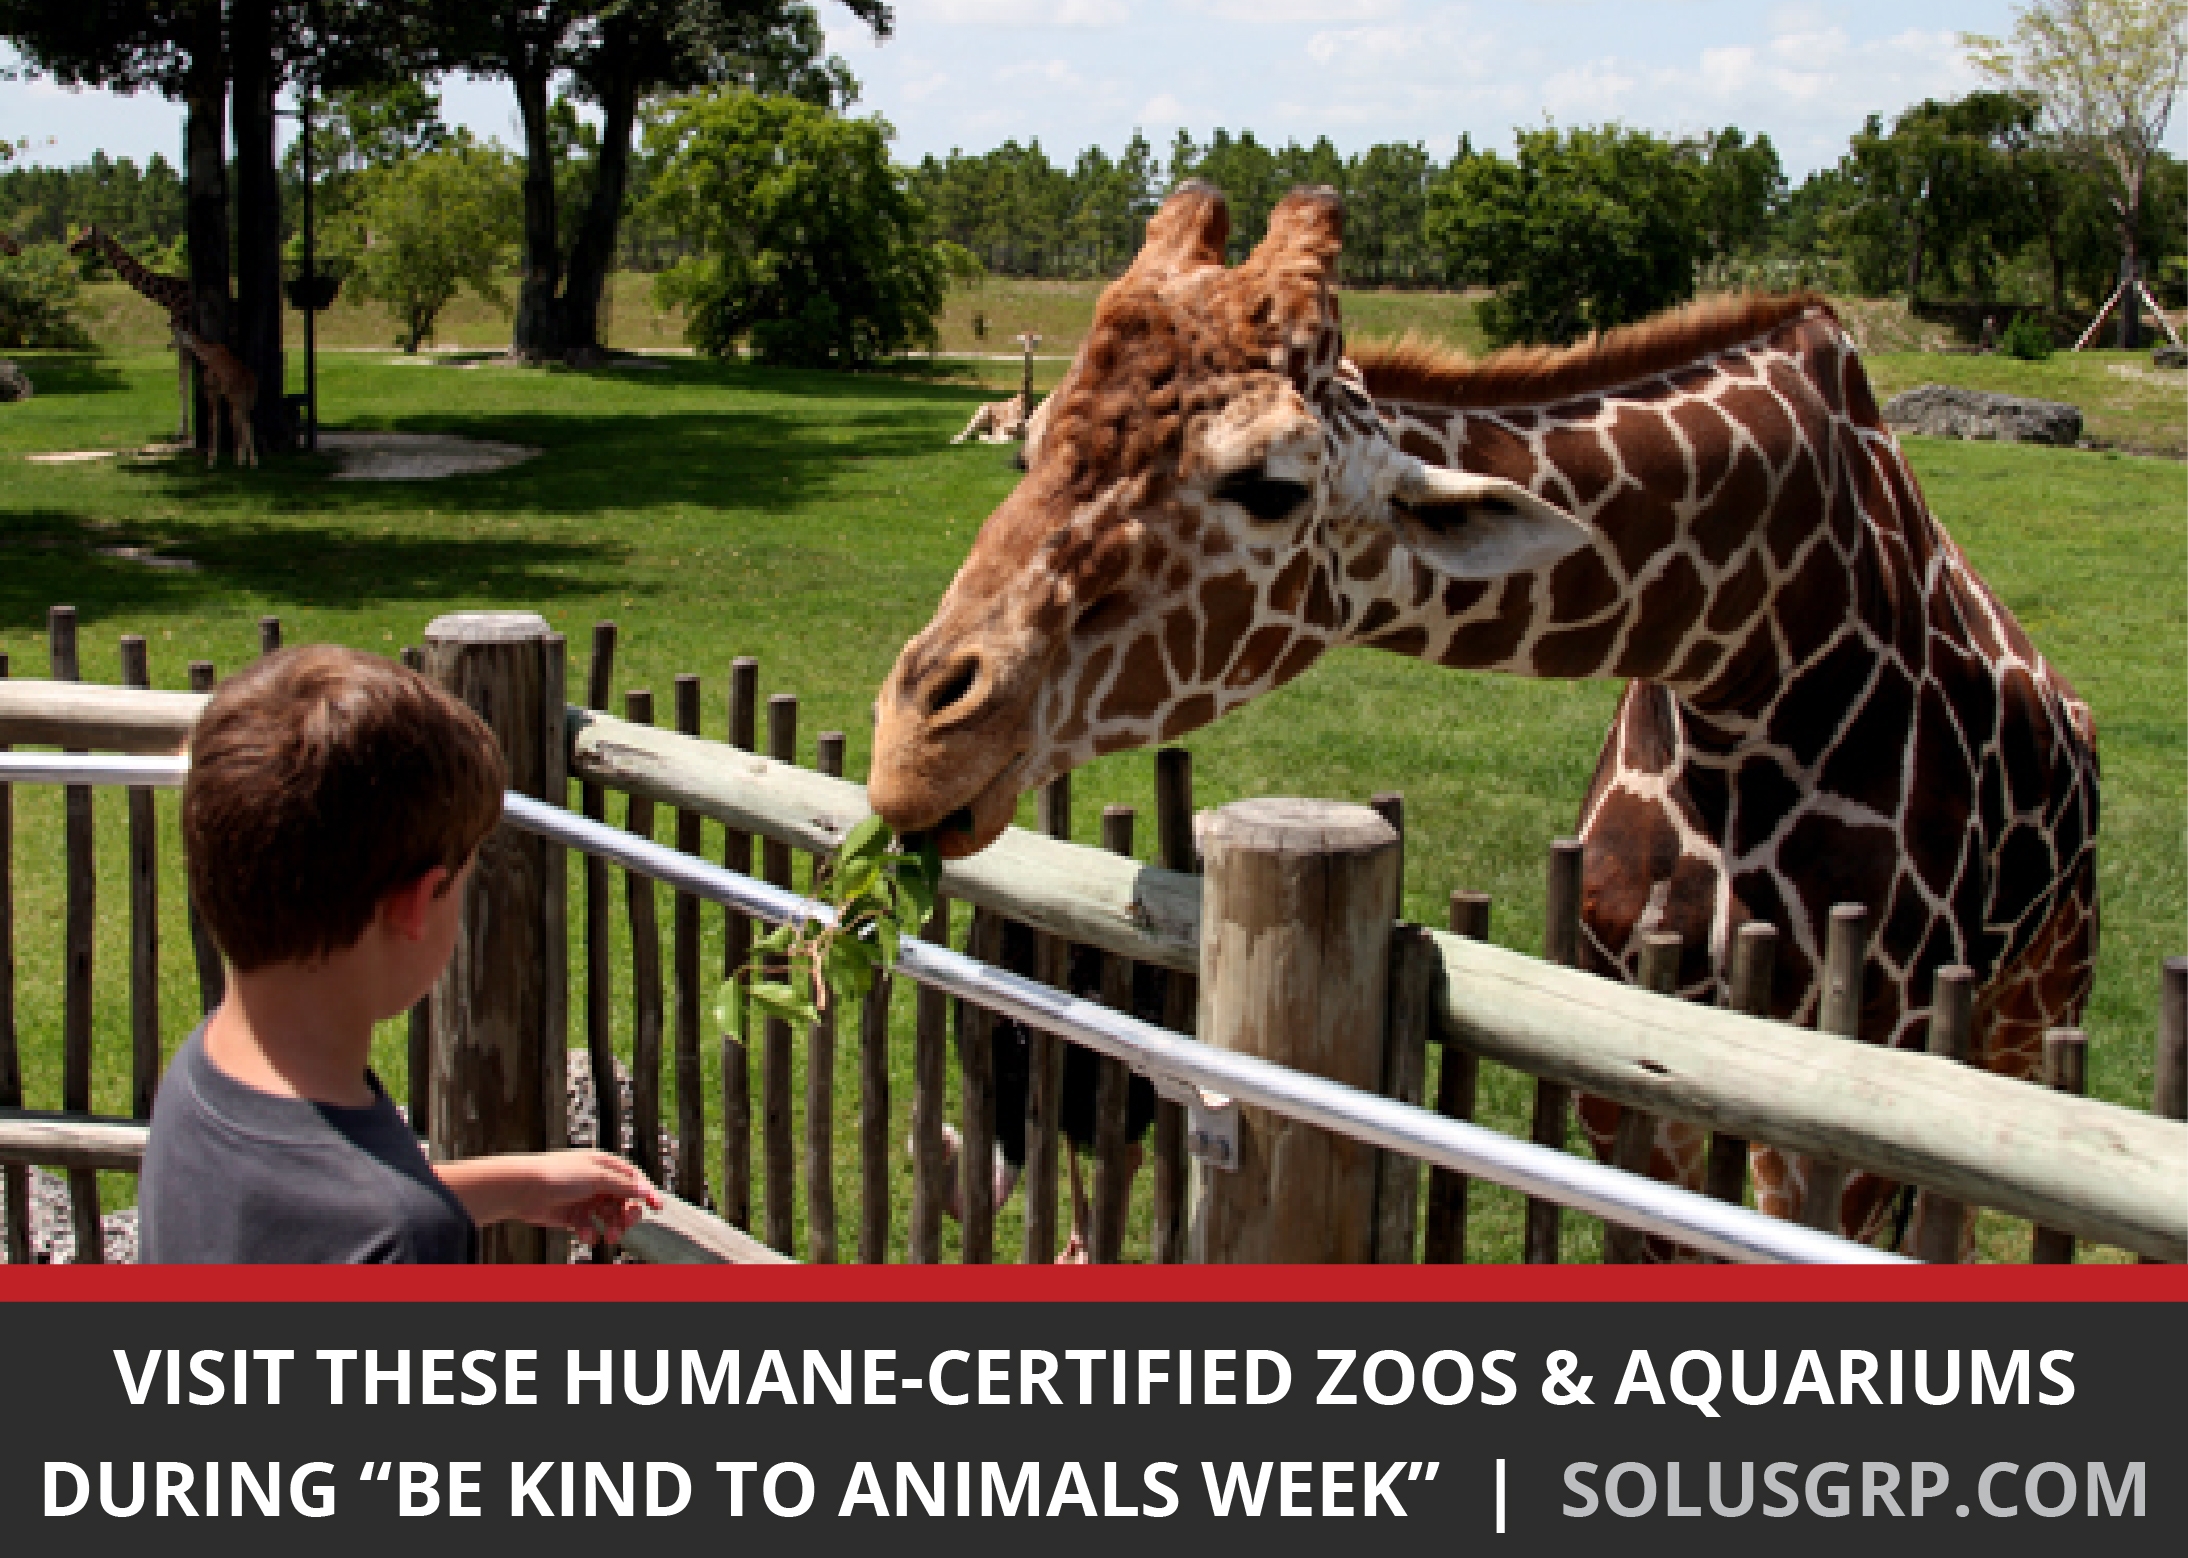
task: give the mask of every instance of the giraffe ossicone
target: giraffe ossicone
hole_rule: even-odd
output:
[[[1165,201],[1132,267],[1106,290],[1072,366],[1028,426],[1024,478],[988,520],[928,626],[907,643],[880,696],[870,798],[898,831],[934,831],[946,855],[981,849],[1009,824],[1021,793],[1098,755],[1181,735],[1300,675],[1335,645],[1371,646],[1457,668],[1629,683],[1582,807],[1584,963],[1631,980],[1647,933],[1681,936],[1680,993],[1722,1002],[1739,927],[1760,919],[1781,932],[1775,1014],[1812,1022],[1831,906],[1862,903],[1877,931],[1862,1000],[1862,1037],[1912,1048],[1925,1040],[1936,970],[1961,963],[1976,972],[1976,1058],[2009,1075],[2034,1072],[2045,1027],[2076,1021],[2088,994],[2095,947],[2096,755],[2089,712],[1931,516],[1838,319],[1814,296],[1720,298],[1565,349],[1521,349],[1474,362],[1413,342],[1347,353],[1335,294],[1343,211],[1330,191],[1295,191],[1277,207],[1263,242],[1236,268],[1222,262],[1228,219],[1220,193],[1188,184]],[[1663,1127],[1654,1170],[1698,1185],[1707,1141],[1693,1126]],[[1762,1149],[1755,1163],[1760,1203],[1789,1216],[1800,1207],[1801,1167]],[[1892,1187],[1857,1177],[1841,1202],[1847,1232],[1874,1233]],[[1607,1149],[1616,1106],[1583,1108],[1588,1133]]]

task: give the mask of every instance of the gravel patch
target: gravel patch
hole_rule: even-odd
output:
[[[333,480],[364,481],[420,480],[498,472],[536,457],[542,451],[533,447],[465,438],[453,435],[321,431],[319,438],[320,451],[334,455],[340,464]]]

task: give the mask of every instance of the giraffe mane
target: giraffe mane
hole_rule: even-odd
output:
[[[1507,348],[1477,359],[1458,349],[1409,333],[1396,340],[1365,339],[1347,348],[1371,396],[1380,401],[1413,401],[1455,408],[1547,403],[1627,384],[1675,369],[1772,332],[1784,324],[1816,313],[1837,318],[1821,295],[1802,291],[1784,294],[1736,293],[1707,297],[1633,325],[1619,327],[1566,347],[1523,346]]]

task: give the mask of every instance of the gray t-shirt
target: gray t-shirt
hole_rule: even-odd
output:
[[[149,1263],[462,1263],[477,1259],[477,1230],[460,1203],[432,1171],[412,1131],[369,1070],[374,1103],[364,1107],[339,1106],[262,1092],[221,1072],[205,1054],[202,1025],[178,1051],[159,1087],[140,1182],[142,1259]]]

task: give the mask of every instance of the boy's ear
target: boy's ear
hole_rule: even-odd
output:
[[[435,866],[419,877],[389,890],[380,902],[379,915],[391,932],[401,940],[416,941],[424,937],[432,904],[445,892],[452,877],[445,867]]]

